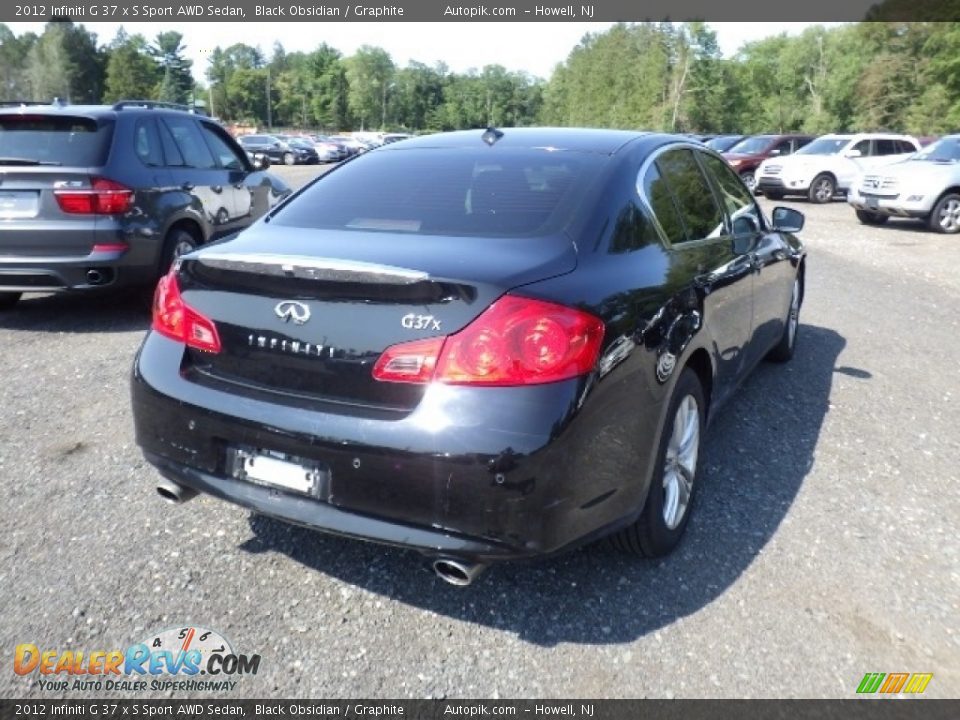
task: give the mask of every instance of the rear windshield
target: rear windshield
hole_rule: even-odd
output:
[[[105,164],[113,130],[113,121],[98,121],[88,118],[65,116],[17,115],[0,115],[0,165],[37,164],[49,164],[76,167],[100,166]]]
[[[277,213],[275,222],[288,226],[397,233],[463,236],[530,236],[547,234],[563,228],[607,158],[602,155],[555,150],[551,148],[512,150],[497,148],[416,149],[374,152],[354,160],[319,180]]]

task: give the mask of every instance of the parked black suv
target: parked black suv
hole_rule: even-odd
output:
[[[205,243],[234,233],[248,226],[292,191],[282,180],[254,167],[245,153],[218,122],[171,104],[126,100],[111,106],[76,106],[60,103],[0,108],[0,308],[14,306],[24,291],[84,291],[153,282],[168,269],[175,257]]]

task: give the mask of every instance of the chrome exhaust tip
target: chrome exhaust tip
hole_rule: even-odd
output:
[[[432,566],[434,573],[441,579],[450,584],[461,587],[469,586],[486,568],[485,564],[459,560],[450,558],[440,558],[433,561]]]
[[[157,493],[166,501],[172,504],[183,504],[197,495],[197,491],[165,479],[163,479],[156,486]]]

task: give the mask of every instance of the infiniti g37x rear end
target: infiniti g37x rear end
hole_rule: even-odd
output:
[[[676,263],[636,198],[636,173],[650,152],[671,142],[670,138],[611,132],[488,131],[406,141],[341,165],[235,239],[183,257],[157,287],[152,325],[134,365],[133,390],[137,442],[167,481],[171,497],[205,492],[282,519],[339,534],[415,548],[442,561],[440,570],[469,583],[473,563],[551,553],[637,521],[656,465],[677,462],[660,443],[674,387],[690,386],[688,362],[702,371],[702,389],[682,408],[697,434],[714,385],[709,334],[699,332],[713,308],[749,308],[740,265],[733,261],[729,242],[696,252],[719,269],[696,284],[684,276],[692,257]],[[786,316],[790,294],[773,292],[766,293]],[[671,507],[686,509],[691,494],[674,495]],[[674,543],[684,526],[668,526]]]

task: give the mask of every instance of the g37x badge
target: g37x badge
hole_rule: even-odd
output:
[[[422,315],[411,313],[401,317],[401,324],[404,328],[413,330],[430,329],[439,331],[441,328],[440,320],[431,315]]]

